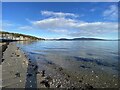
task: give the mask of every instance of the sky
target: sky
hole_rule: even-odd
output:
[[[20,33],[30,35],[44,38],[48,39],[55,38],[68,38],[91,37],[107,39],[117,39],[118,37],[118,3],[112,2],[15,2],[3,2],[2,5],[2,29],[0,29],[4,31],[11,32]]]

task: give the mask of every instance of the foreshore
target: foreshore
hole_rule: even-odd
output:
[[[37,63],[31,61],[24,52],[23,52],[13,43],[9,43],[6,50],[4,52],[3,57],[4,61],[2,63],[2,88],[76,88],[74,87],[81,88],[81,87],[88,88],[93,88],[93,87],[89,85],[83,86],[85,84],[78,85],[78,83],[74,83],[74,81],[71,82],[70,80],[76,78],[72,78],[68,75],[64,73],[65,71],[61,68],[63,67],[57,67],[53,65],[49,62],[46,68],[46,70],[43,64],[44,69],[42,68],[38,69]],[[55,72],[54,70],[55,68]],[[75,82],[77,82],[76,80]]]
[[[27,63],[28,65],[27,61],[28,62],[24,55],[19,49],[19,48],[14,45],[15,44],[9,43],[9,45],[7,45],[7,48],[4,52],[3,56],[2,60],[3,58],[2,67],[2,87],[5,88],[21,88],[25,87],[25,83],[27,68]]]
[[[2,87],[5,88],[69,88],[67,89],[72,88],[72,89],[77,88],[85,90],[88,89],[88,90],[91,89],[98,87],[99,88],[101,87],[98,82],[96,83],[93,82],[93,84],[89,83],[86,77],[85,79],[81,72],[81,75],[77,75],[77,73],[72,72],[74,73],[69,72],[61,67],[53,63],[48,61],[42,60],[42,56],[39,56],[37,57],[38,61],[36,60],[32,60],[33,58],[28,55],[24,52],[18,47],[13,43],[9,43],[7,46],[6,50],[4,52],[2,60],[3,60],[2,65]],[[95,80],[94,76],[92,76],[90,77],[94,79],[92,80]],[[37,64],[41,63],[40,64],[40,65]],[[90,78],[89,75],[88,78]],[[99,82],[102,83],[102,82],[103,81]],[[106,87],[108,86],[103,86]]]

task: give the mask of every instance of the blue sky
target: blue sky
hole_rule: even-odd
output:
[[[11,3],[13,2],[7,3],[9,2],[3,2],[2,7],[2,26],[3,24],[2,30],[5,31],[13,32],[31,35],[46,38],[65,38],[84,37],[93,37],[102,38],[115,39],[119,36],[117,36],[118,32],[117,25],[117,12],[118,14],[117,7],[117,3],[109,2],[103,3],[89,2],[91,3],[76,2],[78,3],[62,2],[64,3],[57,2],[41,3],[43,2],[34,3],[26,2]]]

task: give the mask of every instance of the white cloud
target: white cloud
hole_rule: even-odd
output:
[[[49,18],[47,19],[40,20],[38,21],[34,21],[33,24],[34,25],[42,29],[46,30],[50,30],[50,29],[54,31],[55,32],[60,32],[61,29],[62,30],[67,30],[72,33],[73,31],[73,30],[77,32],[78,33],[85,34],[83,35],[88,34],[86,35],[92,34],[96,34],[94,35],[99,34],[103,34],[111,32],[117,32],[118,28],[118,24],[115,22],[92,22],[88,23],[88,22],[79,21],[71,19],[61,18]],[[65,32],[63,31],[62,31],[61,32]]]
[[[73,37],[78,36],[76,37],[81,36],[90,36],[88,35],[93,36],[102,35],[112,33],[117,33],[118,31],[118,26],[117,22],[88,22],[77,20],[72,18],[68,18],[68,16],[66,19],[67,14],[69,17],[69,14],[64,13],[64,14],[60,12],[61,13],[57,12],[58,13],[47,11],[48,12],[43,11],[41,12],[43,16],[44,15],[51,16],[45,19],[34,21],[30,21],[29,19],[29,22],[33,25],[29,26],[25,26],[20,28],[21,29],[26,29],[28,30],[33,29],[33,31],[36,27],[37,30],[42,30],[46,31],[45,30],[53,33],[57,33],[59,34],[73,36]],[[56,17],[53,17],[54,16]]]
[[[60,17],[68,17],[66,16],[73,17],[78,17],[78,15],[71,13],[67,13],[59,12],[47,11],[41,11],[41,14],[47,16]]]
[[[22,26],[17,28],[20,30],[33,30],[33,27],[31,26]]]
[[[60,18],[47,18],[49,19],[45,19],[37,21],[32,22],[33,24],[34,25],[40,27],[40,28],[49,29],[63,28],[70,28],[74,27],[75,24],[76,26],[76,21],[72,19]]]
[[[104,11],[103,14],[104,18],[106,19],[113,20],[117,20],[118,18],[118,9],[117,5],[110,5],[112,6],[108,6],[110,7]]]
[[[65,33],[63,34],[70,32],[68,30],[62,29],[51,29],[53,30],[48,30],[48,31],[56,33]]]

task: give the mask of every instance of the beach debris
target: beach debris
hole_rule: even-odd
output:
[[[31,59],[28,59],[30,64],[32,63]]]
[[[20,55],[17,55],[18,58]]]
[[[79,83],[82,83],[82,80],[79,80]]]
[[[42,74],[41,72],[43,78],[45,75],[45,70],[42,70]]]
[[[96,74],[96,78],[100,78],[97,76]]]
[[[28,62],[31,63],[31,61]]]
[[[80,67],[85,69],[90,68],[90,67],[82,65]]]
[[[48,76],[44,78],[48,81],[52,81],[52,78],[49,76]]]
[[[64,69],[61,67],[60,66],[59,71],[62,71]]]
[[[58,83],[57,88],[60,88],[61,86],[61,84],[59,84]]]
[[[32,85],[29,86],[32,87]]]
[[[5,59],[2,58],[2,63]]]
[[[32,64],[30,65],[33,67],[36,65]]]
[[[27,56],[24,52],[25,55],[24,55],[27,59]]]
[[[33,69],[36,70],[38,69],[38,66],[36,64]]]
[[[47,82],[46,81],[45,86],[49,88],[50,86],[51,85]]]
[[[39,70],[38,72],[37,70],[36,74],[40,74]]]
[[[19,81],[22,82],[22,80]]]
[[[53,63],[49,61],[48,60],[48,64],[52,65]]]
[[[67,75],[68,78],[70,78],[70,75]]]
[[[10,56],[13,57],[13,55]]]
[[[91,72],[94,73],[93,69]]]
[[[85,85],[85,90],[92,90],[93,88],[93,86],[88,84]]]
[[[15,73],[16,77],[20,77],[21,76],[20,73],[16,73],[16,75]]]
[[[49,82],[47,80],[43,80],[39,83],[42,84],[44,84],[46,88],[47,86],[49,89],[50,85]]]
[[[27,76],[27,77],[31,77],[33,75],[28,73]]]
[[[68,82],[70,80],[67,78],[64,79]]]
[[[71,85],[70,90],[75,90],[75,88],[76,87],[72,86]]]
[[[39,83],[41,84],[43,84],[48,81],[45,80],[43,80]]]
[[[17,47],[17,50],[19,50],[19,47]]]

